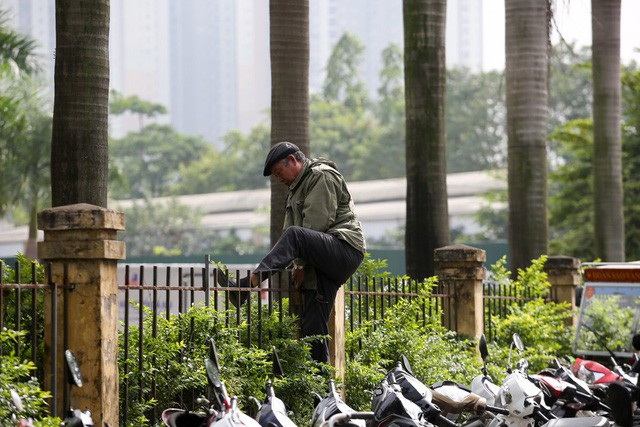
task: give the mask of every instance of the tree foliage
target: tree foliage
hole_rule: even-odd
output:
[[[25,182],[39,181],[35,176],[32,180],[31,173],[42,174],[37,168],[44,166],[37,160],[33,161],[44,148],[34,140],[34,126],[37,127],[43,110],[43,104],[38,92],[40,88],[38,77],[41,67],[35,54],[36,42],[31,37],[20,34],[8,26],[8,13],[0,9],[0,168],[3,174],[0,184],[0,215],[6,214],[11,209],[21,204],[20,190]],[[25,158],[26,153],[31,158]],[[35,153],[30,152],[35,149]]]
[[[262,174],[263,162],[262,160],[268,150],[270,139],[269,129],[262,124],[252,129],[248,135],[235,131],[230,132],[223,137],[223,148],[219,150],[211,146],[206,149],[200,158],[194,159],[192,163],[182,166],[180,170],[182,179],[175,184],[171,190],[171,194],[193,194],[263,188],[269,184]]]
[[[582,119],[569,122],[556,128],[550,137],[556,147],[556,155],[559,161],[557,166],[550,174],[550,213],[551,233],[550,252],[554,254],[569,255],[585,260],[593,260],[595,256],[594,248],[592,199],[593,195],[592,164],[592,123],[590,119]]]
[[[202,138],[183,135],[176,132],[172,126],[154,124],[144,127],[140,132],[133,132],[121,139],[111,140],[110,151],[113,166],[125,177],[126,188],[115,190],[113,196],[117,198],[134,198],[163,196],[172,193],[172,186],[176,185],[182,178],[181,168],[187,167],[206,153],[211,148]]]
[[[40,76],[41,68],[34,52],[36,42],[28,36],[23,36],[8,28],[6,22],[6,13],[0,11],[0,166],[3,175],[0,181],[0,215],[10,214],[16,223],[29,224],[29,243],[25,249],[29,256],[35,257],[35,243],[37,236],[36,214],[42,208],[50,205],[50,172],[49,165],[51,149],[51,115],[50,102],[43,93],[44,84]]]
[[[558,165],[550,176],[551,184],[550,214],[552,229],[551,252],[576,257],[585,260],[592,260],[596,258],[593,230],[594,219],[592,206],[593,194],[593,126],[590,118],[570,122],[556,129],[551,137],[557,149]],[[640,187],[636,178],[640,173],[640,134],[638,130],[640,122],[640,71],[630,68],[625,71],[622,77],[624,122],[622,127],[623,185],[624,192],[625,250],[627,259],[634,260],[640,258],[640,245],[638,241],[640,234]]]
[[[9,27],[9,12],[6,10],[0,10],[0,75],[3,80],[8,77],[18,78],[22,75],[32,75],[42,70],[37,58],[34,54],[36,46],[36,41],[30,36],[21,34]]]
[[[490,345],[491,363],[490,368],[493,378],[501,381],[505,374],[509,349],[513,334],[518,333],[521,337],[525,346],[525,350],[522,356],[528,360],[530,372],[537,372],[548,367],[555,357],[571,354],[572,339],[575,331],[572,327],[567,327],[567,321],[574,315],[568,303],[549,301],[551,285],[543,268],[548,257],[541,256],[530,263],[526,268],[517,270],[516,278],[512,280],[506,266],[506,261],[504,257],[491,267],[491,280],[506,285],[501,288],[511,295],[528,295],[528,299],[510,303],[506,316],[493,316],[490,320],[495,336]]]
[[[362,60],[365,47],[357,37],[349,33],[344,33],[334,47],[328,61],[326,77],[323,88],[323,98],[330,102],[335,102],[344,104],[348,109],[361,112],[367,108],[368,104],[368,99],[366,86],[360,76],[360,72],[359,67]]]
[[[152,118],[158,115],[162,115],[167,113],[167,109],[164,105],[143,100],[136,96],[125,97],[119,92],[112,89],[110,95],[109,109],[111,115],[121,115],[127,113],[127,112],[138,116],[140,130],[144,128],[144,118]]]
[[[448,173],[504,168],[507,162],[506,153],[506,146],[504,90],[503,76],[495,71],[483,73],[472,73],[468,68],[456,68],[448,70],[447,77],[446,129],[447,133],[447,169]]]
[[[3,352],[0,356],[0,425],[7,426],[18,425],[13,417],[36,420],[35,425],[42,427],[48,426],[52,427],[60,425],[61,419],[47,416],[48,410],[47,399],[51,398],[51,393],[41,388],[37,379],[32,373],[37,369],[34,363],[20,358],[11,352]],[[0,332],[0,347],[10,346],[15,342],[20,340],[24,332],[3,328]],[[13,406],[12,392],[19,395],[23,408],[14,410]]]

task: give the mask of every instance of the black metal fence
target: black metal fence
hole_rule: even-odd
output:
[[[530,289],[515,285],[511,282],[497,282],[488,280],[483,283],[483,301],[484,331],[486,338],[490,341],[493,339],[496,333],[492,318],[504,318],[515,305],[519,305],[532,299],[532,294]],[[557,295],[552,287],[546,300],[557,302]]]
[[[175,266],[124,266],[124,274],[119,277],[118,293],[123,344],[119,350],[126,361],[135,351],[141,364],[144,357],[142,345],[132,348],[129,335],[133,331],[138,334],[137,343],[141,343],[146,327],[154,335],[158,319],[162,316],[168,319],[171,315],[184,313],[192,306],[198,304],[231,313],[225,317],[228,324],[243,325],[248,329],[246,345],[254,345],[262,348],[265,342],[261,329],[262,319],[277,312],[281,321],[284,316],[299,312],[299,291],[277,286],[281,279],[278,274],[273,276],[259,289],[237,289],[249,292],[249,305],[258,298],[257,310],[228,310],[238,294],[229,294],[229,289],[217,284],[215,269],[206,261],[204,265],[187,267]],[[56,291],[60,287],[66,290],[66,284],[57,284],[46,274],[39,279],[35,263],[31,265],[32,273],[26,283],[20,273],[24,267],[16,263],[11,284],[4,280],[5,274],[0,275],[0,329],[5,328],[28,331],[23,341],[15,344],[14,353],[31,361],[41,368],[48,362],[55,376],[57,360],[45,361],[43,348],[44,324],[41,312],[42,294],[52,290],[52,313],[58,313]],[[387,310],[403,298],[418,298],[420,284],[414,281],[395,278],[372,278],[353,276],[345,286],[345,327],[352,331],[384,317]],[[529,298],[526,292],[519,292],[503,284],[486,283],[484,302],[485,323],[488,335],[492,335],[490,317],[497,315],[504,315],[510,305]],[[445,325],[455,330],[454,315],[455,303],[452,299],[451,284],[445,282],[432,289],[428,302],[424,303],[421,316],[423,323],[437,315]],[[53,340],[66,342],[66,325],[61,332],[56,329],[58,322],[54,320],[50,326]],[[130,398],[129,379],[124,378],[120,391],[125,400]],[[129,402],[125,401],[121,408],[121,425],[127,424]],[[249,271],[235,270],[235,278],[249,275]],[[291,303],[286,306],[282,304],[286,297]],[[54,404],[52,414],[58,414]],[[7,267],[0,262],[3,271]]]
[[[65,347],[68,327],[66,320],[67,305],[62,305],[63,317],[63,330],[59,332],[57,319],[49,325],[44,324],[44,292],[51,292],[50,309],[57,316],[60,301],[58,298],[59,290],[66,292],[68,288],[67,283],[57,284],[51,279],[50,268],[41,269],[35,261],[25,266],[17,262],[12,270],[0,260],[0,331],[11,330],[24,332],[22,336],[13,342],[3,342],[0,346],[0,357],[4,354],[14,354],[19,360],[32,362],[36,367],[35,376],[40,380],[40,384],[44,385],[45,364],[48,364],[52,398],[49,407],[51,415],[62,417],[62,408],[57,407],[58,396],[57,383],[58,361],[56,351],[52,352],[52,356],[46,360],[44,348],[45,327],[49,327],[49,333],[52,338],[51,343],[51,348],[57,348],[61,340]],[[66,388],[62,390],[63,396],[63,407],[69,407],[69,394]],[[7,282],[9,278],[11,283]]]

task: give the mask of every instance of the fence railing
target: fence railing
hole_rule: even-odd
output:
[[[67,283],[57,284],[51,279],[49,267],[40,271],[37,263],[33,262],[27,266],[22,266],[18,261],[12,270],[0,260],[0,331],[11,330],[24,332],[23,336],[13,342],[7,342],[0,344],[0,357],[4,354],[14,354],[19,360],[32,362],[37,370],[33,373],[39,380],[44,389],[45,367],[49,368],[49,378],[52,385],[50,392],[52,397],[49,405],[50,413],[55,416],[62,416],[62,408],[57,407],[58,396],[57,383],[58,361],[55,351],[49,359],[45,355],[44,342],[45,328],[49,328],[52,348],[57,348],[60,342],[66,345],[67,329],[66,316],[63,315],[62,332],[58,328],[59,323],[57,320],[46,326],[44,319],[44,293],[48,291],[51,295],[49,309],[57,317],[59,302],[59,290],[65,292],[68,288]],[[62,392],[63,407],[69,407],[69,397],[66,387]],[[62,308],[64,314],[68,308],[65,304]],[[22,276],[27,267],[27,277]],[[9,277],[12,283],[5,282]]]
[[[521,287],[511,283],[503,283],[486,280],[483,284],[483,303],[484,325],[484,331],[486,338],[490,341],[495,337],[496,333],[492,319],[493,317],[504,318],[515,305],[519,305],[532,299],[532,295],[530,289]],[[556,293],[556,289],[552,287],[547,298],[548,301],[558,301]]]
[[[172,314],[183,315],[191,306],[199,304],[229,313],[226,317],[227,324],[242,325],[248,329],[246,346],[254,345],[263,348],[265,342],[261,329],[262,319],[277,312],[280,317],[300,312],[294,303],[283,306],[284,298],[298,302],[301,298],[290,298],[300,291],[276,287],[280,280],[278,275],[272,276],[260,289],[246,289],[249,293],[249,307],[256,306],[251,301],[260,301],[256,310],[229,310],[233,301],[228,288],[218,286],[215,269],[206,264],[202,267],[156,266],[133,268],[126,266],[124,276],[119,279],[118,294],[120,306],[119,314],[123,344],[119,350],[126,362],[135,351],[140,368],[145,355],[141,344],[132,349],[129,333],[138,333],[137,343],[141,343],[146,327],[154,337],[159,317],[169,318]],[[53,292],[52,304],[57,306],[57,288],[67,289],[66,283],[56,284],[46,274],[38,283],[36,265],[32,264],[30,277],[25,284],[20,274],[21,266],[17,263],[14,269],[13,283],[7,283],[0,274],[0,327],[28,331],[23,341],[15,344],[14,353],[33,361],[39,368],[49,363],[54,376],[58,360],[45,361],[43,348],[44,323],[41,312],[43,292]],[[345,286],[345,329],[353,331],[372,321],[384,318],[386,311],[402,299],[420,298],[418,282],[396,278],[372,278],[353,276]],[[491,328],[490,316],[503,315],[510,305],[529,298],[526,293],[519,293],[502,285],[487,283],[485,285],[484,307],[485,325]],[[444,315],[452,316],[453,296],[450,283],[443,282],[432,291],[419,320],[425,322],[437,315],[444,324],[455,327]],[[124,378],[121,383],[120,395],[125,398],[120,415],[122,426],[128,421],[129,378]],[[54,318],[51,333],[57,349],[58,340],[66,341],[66,325],[62,331],[57,330],[56,307],[51,308]],[[249,275],[249,271],[235,270],[235,277]],[[158,414],[153,410],[150,417],[157,419]],[[57,415],[54,396],[53,414]],[[494,332],[488,329],[489,336]]]

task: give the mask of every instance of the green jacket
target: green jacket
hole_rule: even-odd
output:
[[[289,188],[286,204],[284,225],[285,229],[293,225],[307,228],[333,235],[346,242],[364,254],[366,250],[366,245],[362,229],[354,211],[354,204],[343,177],[335,168],[335,164],[325,159],[319,158],[311,160],[307,159],[299,175]],[[305,264],[304,260],[298,259],[293,262],[299,266],[305,266],[305,273],[301,289],[316,289],[316,278],[315,271]]]

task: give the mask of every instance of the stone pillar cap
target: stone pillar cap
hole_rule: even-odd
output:
[[[480,262],[484,263],[486,260],[486,250],[481,249],[466,245],[458,244],[435,249],[434,254],[434,260],[440,262],[446,261],[451,262]]]
[[[545,268],[561,268],[578,269],[580,266],[580,259],[568,256],[558,255],[560,256],[549,256],[545,264]]]
[[[98,206],[85,203],[77,203],[79,204],[68,205],[51,208],[38,213],[38,229],[49,231],[81,229],[98,229],[121,230],[125,230],[124,213]]]

